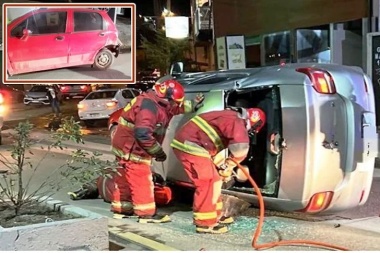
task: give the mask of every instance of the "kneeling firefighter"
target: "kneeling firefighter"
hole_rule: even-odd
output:
[[[223,203],[221,197],[222,183],[230,179],[236,164],[231,161],[223,159],[222,164],[216,164],[215,157],[219,152],[227,148],[229,152],[229,156],[239,163],[243,161],[247,156],[249,149],[250,140],[249,135],[258,133],[264,125],[266,121],[265,113],[261,109],[257,108],[246,109],[242,108],[229,108],[221,111],[213,111],[200,114],[196,116],[189,121],[178,130],[171,144],[175,155],[182,164],[185,171],[195,186],[195,191],[193,207],[193,220],[196,227],[196,232],[201,233],[211,233],[218,234],[227,232],[228,228],[226,225],[234,221],[232,217],[226,217],[222,216]]]
[[[124,168],[120,170],[121,176],[114,179],[118,189],[114,192],[113,200],[111,204],[111,211],[117,214],[129,215],[133,214],[139,217],[138,222],[143,223],[160,223],[170,221],[170,217],[166,215],[160,215],[156,213],[156,206],[154,198],[154,186],[152,178],[151,166],[152,158],[159,162],[165,161],[167,157],[161,145],[164,139],[168,125],[173,116],[184,113],[194,112],[203,105],[204,95],[199,93],[192,101],[184,100],[185,95],[183,86],[178,82],[174,80],[167,80],[162,83],[154,85],[153,90],[142,94],[135,98],[124,108],[119,119],[119,123],[112,141],[112,150],[118,160],[119,166]]]

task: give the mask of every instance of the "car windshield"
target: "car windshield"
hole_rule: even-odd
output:
[[[48,89],[48,87],[46,86],[34,86],[29,90],[32,92],[46,92]]]
[[[86,100],[103,99],[107,99],[115,97],[117,91],[97,91],[99,92],[94,92],[89,94],[86,98]]]

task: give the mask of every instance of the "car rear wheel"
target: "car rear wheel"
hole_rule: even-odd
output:
[[[110,134],[111,140],[112,140],[114,136],[116,131],[117,125],[113,124],[115,125],[112,125],[111,129],[110,127]]]
[[[96,56],[94,62],[94,66],[98,69],[103,70],[107,69],[112,65],[114,60],[114,56],[112,52],[111,51],[107,49],[102,49]]]

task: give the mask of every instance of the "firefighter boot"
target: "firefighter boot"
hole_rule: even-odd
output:
[[[233,223],[234,222],[234,218],[232,217],[231,217],[222,216],[219,221],[220,224],[228,225]]]
[[[162,215],[156,214],[152,216],[140,216],[138,220],[139,223],[164,223],[171,222],[171,220],[169,216],[167,215]]]
[[[130,213],[123,213],[113,212],[113,218],[116,219],[120,219],[131,218],[138,217],[135,215],[134,214],[132,210]]]
[[[212,227],[204,226],[196,226],[196,232],[199,233],[219,234],[227,233],[228,231],[228,227],[224,224],[218,224],[215,226],[210,226]]]
[[[67,193],[70,197],[70,199],[75,200],[85,199],[88,191],[89,190],[85,189],[82,188],[78,190],[73,192],[69,192]]]

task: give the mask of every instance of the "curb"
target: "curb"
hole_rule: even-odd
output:
[[[123,230],[119,228],[115,227],[109,226],[109,233],[123,240],[125,240],[141,246],[148,249],[152,251],[181,251],[179,250],[169,246],[150,239],[131,232],[123,232]]]

